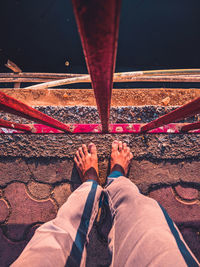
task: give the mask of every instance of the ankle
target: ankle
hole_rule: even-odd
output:
[[[125,176],[125,172],[123,167],[121,165],[117,164],[115,164],[112,168],[110,172],[110,174],[115,171],[121,172],[123,176]]]
[[[97,182],[98,182],[98,175],[95,169],[95,168],[92,167],[88,169],[85,173],[83,177],[83,182],[87,181],[88,180],[93,180]]]

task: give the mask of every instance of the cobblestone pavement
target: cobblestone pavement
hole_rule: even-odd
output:
[[[12,164],[15,164],[16,172],[20,177],[20,172],[25,173],[20,180],[19,176],[16,180],[9,181],[5,179],[5,185],[1,178],[0,205],[0,258],[1,266],[8,266],[16,259],[32,236],[35,230],[39,226],[43,223],[55,218],[58,208],[63,204],[74,189],[78,186],[77,181],[67,180],[62,175],[63,170],[61,167],[64,163],[56,166],[56,162],[54,168],[56,167],[58,172],[57,179],[52,172],[52,178],[48,168],[48,164],[44,165],[41,172],[41,166],[35,167],[35,173],[38,167],[41,173],[41,177],[37,181],[31,176],[31,172],[27,173],[27,166],[18,160],[18,162],[13,161]],[[147,187],[144,187],[145,191],[144,193],[160,202],[168,212],[171,217],[177,224],[188,244],[199,260],[200,258],[200,196],[200,183],[178,182],[167,185],[157,183],[151,184]],[[99,246],[105,247],[105,243],[98,239],[98,234],[94,231],[93,238],[97,239],[96,244],[93,248],[93,252],[90,258],[94,261],[103,261],[105,265],[108,261],[105,256],[101,256],[95,259],[99,252]],[[159,165],[156,169],[152,167],[152,176],[160,174],[163,175],[159,170]],[[141,171],[148,162],[137,162],[139,168]],[[165,171],[169,171],[169,166]],[[146,178],[149,179],[148,172]],[[140,189],[144,189],[139,185]]]

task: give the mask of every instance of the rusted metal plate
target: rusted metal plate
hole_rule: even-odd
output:
[[[65,124],[62,123],[55,119],[21,102],[7,95],[2,92],[0,92],[0,110],[3,110],[10,113],[24,117],[37,122],[43,123],[49,126],[54,127],[61,130],[66,131],[70,131],[69,127]]]
[[[92,84],[95,94],[97,105],[101,120],[104,133],[108,130],[112,87],[113,81],[113,74],[115,66],[115,62],[117,46],[121,0],[72,0],[75,15],[81,39],[88,70],[91,76]]]
[[[185,118],[190,117],[199,113],[200,113],[200,97],[192,101],[187,104],[182,106],[171,112],[147,124],[141,128],[141,131],[144,132],[157,128],[162,126]]]
[[[141,127],[145,124],[110,124],[109,127],[109,133],[116,134],[143,134],[141,131]],[[102,125],[100,124],[70,124],[66,125],[70,128],[72,134],[80,134],[87,133],[94,134],[94,133],[98,134],[102,133]],[[154,129],[149,132],[151,134],[163,134],[161,133],[168,134],[166,133],[174,134],[172,133],[177,134],[182,133],[181,128],[187,124],[180,123],[176,124],[176,123],[172,124],[169,124],[165,126]],[[58,134],[63,133],[64,135],[64,132],[54,128],[45,125],[39,124],[35,124],[33,125],[27,125],[27,126],[32,128],[31,132],[34,134]],[[15,133],[24,133],[20,130],[12,129],[0,128],[0,133],[8,134]],[[200,129],[194,131],[194,133],[200,133]]]

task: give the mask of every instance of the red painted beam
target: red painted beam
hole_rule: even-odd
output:
[[[70,132],[70,129],[68,125],[62,123],[55,119],[54,119],[47,115],[23,103],[9,96],[2,92],[0,92],[0,110],[4,110],[4,111],[18,115],[24,117],[28,119],[42,123],[55,128],[68,132]]]
[[[108,131],[111,97],[113,81],[113,74],[115,67],[115,63],[117,47],[119,23],[121,0],[72,0],[75,15],[86,61],[89,73],[90,73],[99,113],[101,119],[102,127],[104,132]]]
[[[110,124],[109,127],[109,133],[116,134],[142,134],[141,131],[141,127],[145,124],[141,124],[135,123],[137,124]],[[88,134],[86,133],[95,134],[102,134],[102,125],[100,124],[69,124],[71,125],[67,125],[72,129],[71,133],[76,134]],[[180,123],[172,123],[174,124],[169,124],[165,126],[157,128],[147,133],[149,134],[179,134],[184,133],[181,131],[182,127],[186,124]],[[26,126],[30,126],[32,130],[31,133],[36,134],[58,134],[63,133],[64,135],[64,132],[54,128],[45,125],[39,124],[36,124],[32,125],[28,125]],[[0,128],[0,133],[8,134],[15,133],[23,133],[22,131],[14,129],[10,129]],[[200,128],[193,133],[200,133]]]
[[[144,132],[160,127],[169,123],[175,122],[182,119],[189,117],[190,117],[199,113],[200,113],[200,97],[190,102],[163,116],[145,125],[141,128],[141,131]]]
[[[183,126],[181,129],[181,131],[186,132],[193,130],[200,129],[200,122],[195,122],[197,123],[193,123]]]
[[[32,127],[28,125],[16,123],[8,121],[1,119],[0,120],[0,126],[2,127],[14,129],[18,130],[27,131],[32,131]]]

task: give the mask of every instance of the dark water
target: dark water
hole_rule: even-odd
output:
[[[198,68],[200,55],[200,15],[199,17],[200,3],[198,0],[169,0],[165,1],[155,0],[150,1],[146,0],[123,0],[120,25],[119,41],[116,70],[121,71],[170,68]],[[87,72],[85,63],[70,0],[28,0],[5,0],[0,2],[0,73],[7,70],[4,66],[8,58],[21,67],[23,71],[31,72],[35,71],[40,72]],[[69,66],[65,66],[65,61],[69,61]]]

